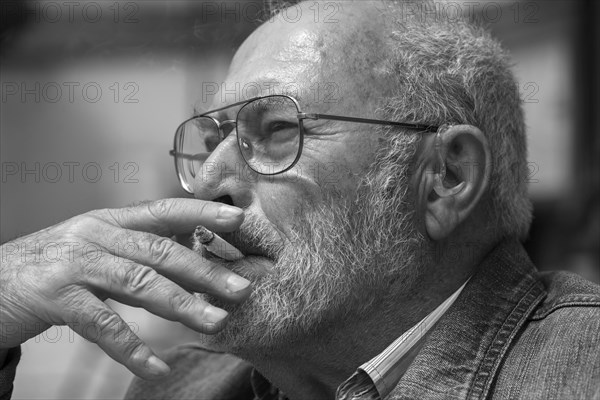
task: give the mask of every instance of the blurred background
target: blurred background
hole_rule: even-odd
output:
[[[235,49],[253,30],[275,1],[10,1],[1,3],[1,46],[0,229],[1,244],[92,209],[123,206],[142,200],[185,196],[176,178],[169,152],[177,124],[207,103],[203,83],[222,82]],[[593,0],[553,0],[549,1],[511,1],[447,2],[442,14],[467,13],[484,20],[513,55],[528,128],[530,173],[527,177],[535,208],[533,225],[526,249],[541,270],[568,269],[600,283],[599,255],[600,227],[599,53],[598,6]],[[122,398],[132,374],[65,327],[55,327],[24,344],[13,395],[14,399],[109,399]],[[158,351],[193,339],[193,334],[179,324],[160,320],[141,310],[110,303],[144,340]],[[343,1],[331,1],[324,18],[343,6]]]

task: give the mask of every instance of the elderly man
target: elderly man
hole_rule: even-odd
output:
[[[505,53],[486,33],[465,23],[406,13],[402,3],[343,2],[334,23],[315,20],[313,1],[300,4],[301,16],[295,23],[276,16],[250,36],[236,54],[224,87],[244,87],[243,99],[217,95],[213,110],[184,122],[176,132],[174,154],[181,185],[199,200],[167,200],[126,209],[95,211],[3,246],[2,285],[2,345],[5,349],[2,391],[7,395],[18,358],[18,344],[53,324],[67,324],[85,336],[85,323],[96,323],[102,333],[96,340],[105,351],[145,380],[134,380],[128,398],[269,399],[592,398],[600,396],[600,289],[570,273],[538,273],[517,240],[526,235],[532,216],[525,185],[526,153],[523,114]],[[202,333],[197,344],[179,347],[159,359],[100,300],[110,297],[180,321]],[[76,268],[46,263],[14,251],[14,247],[51,240],[101,244],[105,251],[92,263],[77,252]],[[195,253],[164,237],[191,231],[197,225],[204,225],[241,250],[245,258],[223,262],[196,242]],[[137,251],[125,257],[107,249],[114,240],[137,243]]]

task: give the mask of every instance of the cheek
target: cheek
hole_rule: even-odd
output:
[[[366,132],[351,135],[350,140],[345,141],[343,148],[340,148],[335,157],[330,164],[329,177],[329,181],[338,193],[350,199],[356,194],[357,187],[361,180],[365,177],[376,157],[376,147],[372,140],[368,140],[367,136],[370,133]]]
[[[293,169],[280,176],[268,178],[258,183],[256,191],[260,209],[266,216],[280,231],[287,233],[297,217],[324,202],[328,204],[333,199],[338,206],[345,202],[351,202],[356,198],[357,188],[375,158],[375,152],[372,148],[371,141],[365,140],[366,132],[348,137],[343,143],[339,142],[322,143],[320,151],[307,151],[303,156],[302,162]]]
[[[321,191],[314,185],[310,184],[304,177],[300,178],[291,176],[283,179],[280,178],[275,182],[259,184],[257,192],[257,199],[262,213],[264,213],[268,220],[288,237],[296,216],[302,213],[307,207],[312,207],[320,201]]]
[[[373,133],[367,132],[348,132],[342,135],[337,135],[328,140],[312,145],[303,156],[303,169],[307,171],[314,184],[325,192],[332,192],[342,196],[350,195],[354,193],[359,182],[366,174],[375,158],[377,150],[377,143],[373,139]]]

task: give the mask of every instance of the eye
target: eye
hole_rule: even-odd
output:
[[[271,144],[286,143],[296,138],[298,134],[298,124],[282,120],[277,120],[268,123],[267,128],[265,132]]]
[[[285,129],[294,129],[298,126],[294,123],[293,123],[286,121],[273,121],[268,124],[267,131],[271,133],[272,133]]]

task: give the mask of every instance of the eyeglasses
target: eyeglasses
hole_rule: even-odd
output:
[[[235,129],[238,147],[242,157],[249,168],[261,175],[275,175],[283,173],[293,168],[300,158],[302,153],[306,127],[304,121],[320,119],[395,126],[418,131],[436,132],[439,127],[432,125],[391,121],[302,112],[297,100],[287,95],[269,95],[249,99],[207,112],[189,119],[180,124],[175,133],[173,149],[169,153],[174,157],[176,173],[184,190],[191,194],[193,181],[211,154],[224,139]],[[220,121],[209,115],[236,106],[240,107],[234,120]]]

